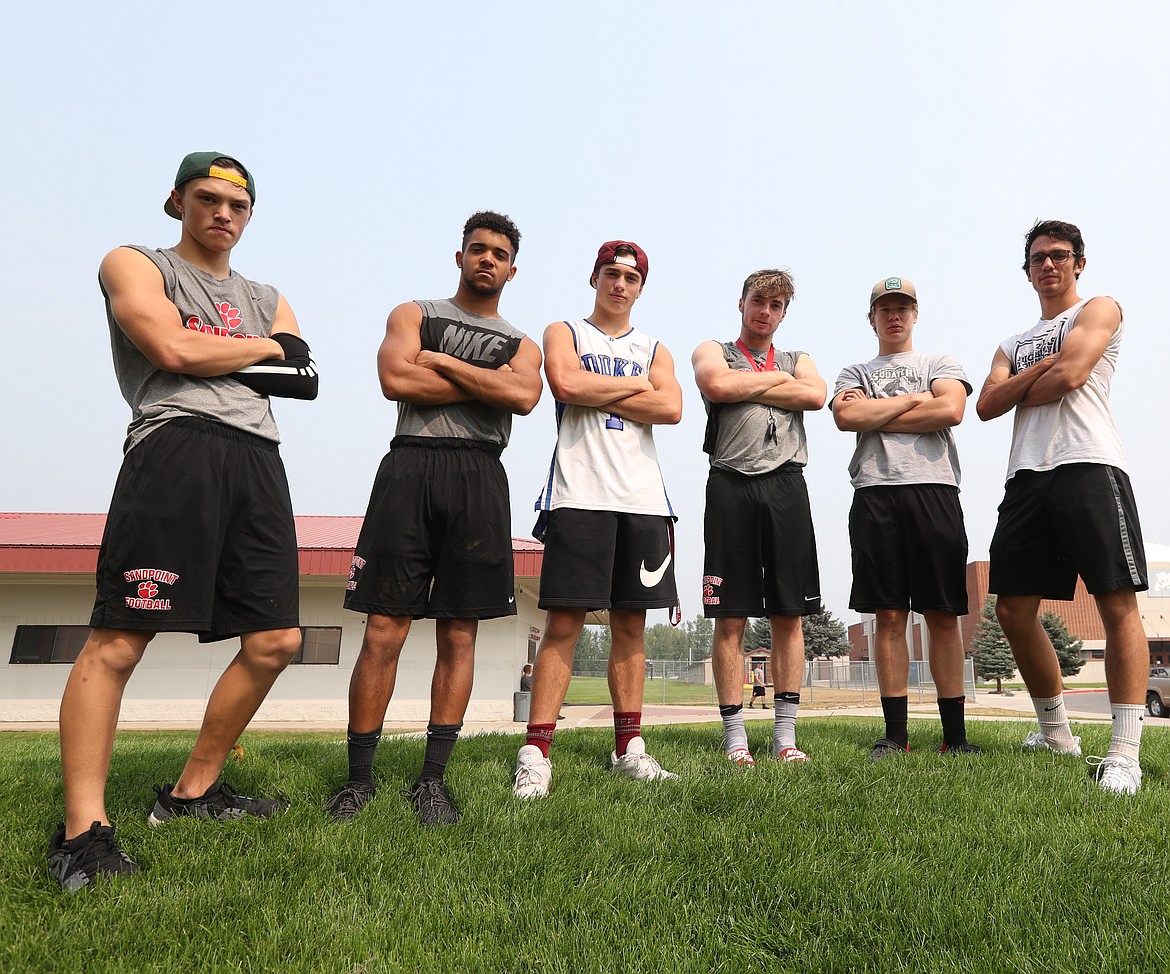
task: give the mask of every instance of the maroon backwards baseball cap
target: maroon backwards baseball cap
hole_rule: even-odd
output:
[[[634,242],[620,240],[614,240],[603,243],[599,249],[590,281],[591,286],[595,286],[592,279],[603,265],[615,263],[632,267],[640,273],[644,284],[648,271],[648,259],[644,251]],[[618,256],[617,251],[619,247],[628,247],[633,251],[633,255],[624,254]]]

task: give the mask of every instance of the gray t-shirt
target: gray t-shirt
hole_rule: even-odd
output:
[[[125,453],[165,422],[180,417],[196,417],[214,421],[279,443],[280,436],[267,398],[228,376],[199,377],[156,369],[118,326],[103,286],[115,373],[122,395],[133,411],[124,447]],[[128,245],[150,259],[162,274],[166,296],[178,309],[183,327],[242,340],[270,336],[280,294],[274,287],[249,281],[234,271],[223,281],[185,261],[172,249],[155,249]]]
[[[712,404],[704,396],[703,401],[708,414],[708,432],[704,447],[710,454],[710,466],[754,476],[770,472],[789,462],[804,466],[808,461],[807,442],[803,421],[803,410],[790,410],[748,402]],[[725,359],[730,369],[738,371],[755,371],[735,342],[721,343]],[[774,356],[773,369],[793,374],[803,351],[777,351]],[[766,353],[757,362],[762,367],[766,362]]]
[[[960,467],[952,429],[918,433],[869,431],[857,433],[857,447],[848,468],[854,488],[884,485],[935,484],[958,486],[960,482]],[[953,379],[961,382],[969,396],[972,388],[960,364],[951,355],[931,354],[912,350],[885,356],[879,356],[866,363],[844,368],[837,379],[832,398],[850,389],[861,389],[869,399],[887,398],[905,394],[928,392],[936,379]]]
[[[476,367],[496,369],[512,360],[525,335],[503,318],[486,318],[462,309],[449,299],[415,301],[423,310],[420,338],[423,349],[449,354]],[[457,438],[484,441],[504,448],[509,440],[512,422],[512,412],[477,401],[472,401],[432,406],[422,406],[399,401],[396,435],[438,438]]]

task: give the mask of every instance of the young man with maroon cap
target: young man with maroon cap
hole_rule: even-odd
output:
[[[1107,402],[1124,332],[1122,309],[1110,296],[1079,298],[1077,282],[1086,265],[1083,237],[1075,224],[1042,220],[1027,233],[1023,269],[1039,299],[1042,319],[1035,326],[1000,343],[977,404],[978,416],[985,421],[1015,410],[1005,492],[990,550],[989,591],[997,594],[996,612],[1033,701],[1041,730],[1026,737],[1024,748],[1080,757],[1080,739],[1072,736],[1065,708],[1059,661],[1038,617],[1040,599],[1072,600],[1078,574],[1095,600],[1106,631],[1105,667],[1114,726],[1107,755],[1088,758],[1100,787],[1113,794],[1133,795],[1141,788],[1139,754],[1149,656],[1135,592],[1148,589],[1147,567],[1135,499],[1126,471],[1126,457]]]
[[[104,793],[123,688],[156,632],[193,632],[203,643],[238,636],[242,646],[209,697],[200,733],[176,785],[160,787],[149,820],[153,826],[180,816],[228,820],[273,814],[278,802],[239,795],[218,779],[228,753],[300,645],[297,547],[290,499],[268,396],[316,397],[316,369],[289,305],[275,288],[243,279],[229,267],[231,253],[253,215],[254,178],[240,162],[221,153],[202,152],[185,157],[163,209],[182,224],[180,243],[170,249],[121,246],[107,255],[100,268],[116,376],[133,414],[99,556],[92,632],[73,667],[61,702],[60,729],[66,819],[50,842],[49,870],[62,887],[75,892],[103,874],[130,874],[138,868],[118,847],[105,807]]]
[[[423,766],[408,795],[423,825],[453,825],[461,814],[446,788],[445,773],[471,695],[478,621],[516,614],[508,481],[499,457],[509,441],[513,414],[529,414],[541,396],[540,349],[497,311],[503,288],[515,276],[520,233],[508,216],[483,210],[468,218],[454,262],[460,272],[456,293],[451,299],[411,301],[397,306],[389,315],[377,362],[384,395],[399,404],[395,435],[377,473],[353,561],[344,606],[367,614],[365,634],[349,687],[348,778],[326,807],[335,821],[349,821],[374,795],[373,759],[394,685],[401,652],[414,618],[434,618],[437,649]]]
[[[850,609],[876,615],[875,660],[886,731],[869,755],[874,761],[909,750],[907,710],[910,660],[906,631],[910,611],[922,613],[930,638],[929,666],[937,691],[944,738],[939,750],[948,755],[977,754],[981,750],[965,738],[964,649],[957,619],[968,612],[965,570],[968,547],[959,494],[960,468],[952,429],[961,422],[971,387],[961,366],[951,355],[920,352],[912,344],[919,311],[914,285],[906,278],[888,277],[872,287],[868,320],[878,340],[878,356],[842,370],[835,385],[832,407],[838,429],[856,432],[857,446],[848,470],[855,492],[849,518],[853,573]]]
[[[648,275],[648,259],[640,247],[628,241],[609,241],[600,247],[590,280],[597,293],[590,318],[550,323],[544,337],[546,377],[557,401],[558,437],[547,482],[535,506],[540,513],[535,534],[545,542],[539,606],[549,612],[535,667],[527,743],[518,751],[513,793],[520,798],[547,796],[551,779],[550,745],[571,675],[574,648],[589,610],[608,610],[612,637],[608,677],[614,709],[615,748],[609,761],[615,773],[642,781],[674,777],[647,753],[640,729],[645,665],[644,629],[646,609],[677,606],[672,547],[674,515],[664,488],[653,441],[653,425],[679,423],[683,399],[668,349],[630,325],[630,315]]]
[[[742,326],[735,342],[706,341],[693,352],[692,363],[708,416],[704,449],[710,456],[704,524],[705,552],[703,586],[704,615],[714,619],[713,660],[727,758],[738,765],[754,766],[743,719],[743,638],[748,617],[768,616],[772,633],[771,652],[775,694],[773,756],[784,763],[804,763],[808,756],[796,746],[795,726],[805,662],[802,617],[820,611],[819,571],[810,506],[803,471],[809,457],[802,412],[823,408],[827,388],[812,359],[802,351],[776,351],[771,343],[794,296],[794,283],[788,271],[772,268],[752,272],[743,283],[739,305]],[[753,674],[753,698],[764,698],[762,665]]]

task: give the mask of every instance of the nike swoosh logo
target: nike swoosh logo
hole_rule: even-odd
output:
[[[647,588],[653,588],[661,581],[671,561],[671,554],[668,552],[664,560],[656,570],[652,571],[648,571],[644,559],[640,566],[640,580],[643,586]]]
[[[1059,708],[1059,704],[1052,707],[1046,707],[1042,708],[1047,712],[1050,712],[1055,710]]]

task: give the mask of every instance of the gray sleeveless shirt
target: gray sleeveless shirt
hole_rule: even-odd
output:
[[[422,349],[448,354],[477,367],[495,369],[511,361],[525,335],[503,318],[486,318],[462,309],[449,299],[415,301],[423,311],[420,335]],[[512,422],[512,412],[474,400],[428,407],[399,401],[396,435],[437,438],[460,438],[487,442],[503,448],[508,444]]]
[[[202,417],[279,443],[279,434],[267,398],[227,376],[201,377],[158,370],[134,345],[116,322],[103,286],[115,373],[122,395],[133,411],[123,449],[125,453],[165,422],[180,417]],[[162,274],[166,296],[178,309],[183,327],[243,340],[253,337],[269,337],[280,295],[274,287],[249,281],[233,271],[227,279],[221,281],[184,260],[171,249],[153,249],[129,245],[150,259]]]
[[[754,476],[770,472],[790,462],[803,466],[807,465],[807,441],[803,421],[803,411],[795,411],[748,402],[713,404],[703,397],[704,406],[708,413],[708,442],[711,466]],[[739,371],[753,371],[752,366],[734,342],[721,343],[725,360],[731,369]],[[794,374],[796,364],[803,351],[784,351],[776,350],[773,369]]]

